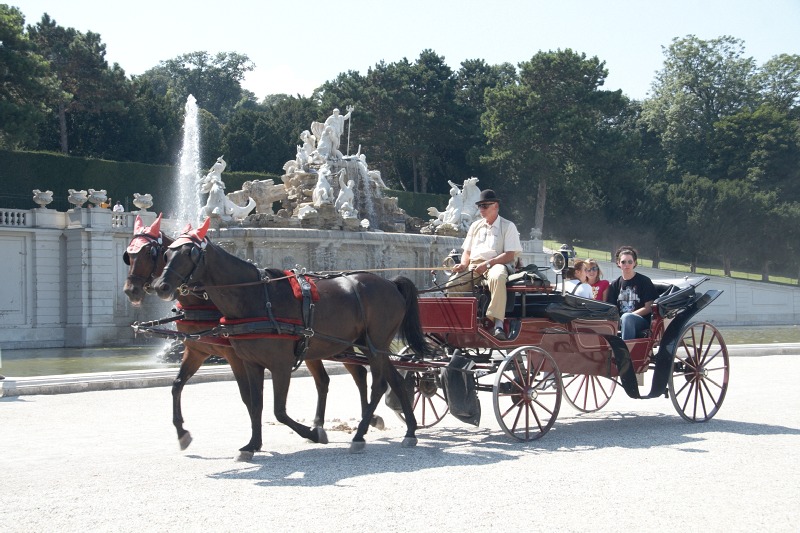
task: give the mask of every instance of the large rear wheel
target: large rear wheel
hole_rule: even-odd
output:
[[[563,374],[562,379],[564,390],[564,398],[570,405],[579,411],[586,413],[598,411],[602,408],[610,401],[617,384],[615,380],[599,376],[582,374]]]
[[[691,422],[704,422],[711,419],[716,414],[724,400],[728,385],[729,373],[729,361],[727,348],[718,330],[708,322],[692,323],[684,329],[677,347],[673,365],[673,371],[668,384],[669,392],[673,405],[680,416]]]
[[[493,388],[493,402],[496,418],[502,429],[508,436],[518,440],[527,441],[539,439],[551,428],[557,417],[561,402],[562,388],[560,372],[552,356],[543,349],[533,346],[523,346],[512,351],[499,365]]]

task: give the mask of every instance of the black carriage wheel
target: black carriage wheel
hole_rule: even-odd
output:
[[[441,382],[439,369],[421,371],[407,371],[405,379],[413,379],[413,390],[412,405],[415,417],[419,428],[429,428],[440,422],[449,412],[449,406],[444,393],[444,389]],[[394,410],[398,417],[405,422],[405,418],[402,411]],[[405,346],[398,355],[405,355],[411,347]]]
[[[674,357],[673,370],[668,383],[669,392],[673,405],[680,416],[691,422],[704,422],[711,419],[716,414],[724,400],[728,385],[729,373],[729,360],[727,347],[718,330],[708,322],[692,323],[684,329]]]
[[[610,400],[618,383],[614,380],[609,378],[599,376],[583,374],[562,374],[562,380],[564,391],[564,397],[568,404],[579,411],[586,413],[594,412],[599,410],[605,406]]]
[[[561,402],[562,392],[561,376],[553,357],[543,349],[533,346],[524,346],[516,349],[509,354],[498,367],[493,388],[493,402],[496,418],[504,432],[509,436],[517,440],[528,441],[539,439],[551,428],[557,417]]]

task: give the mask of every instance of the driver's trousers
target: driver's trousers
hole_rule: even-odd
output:
[[[491,298],[486,314],[487,318],[504,320],[507,300],[506,284],[508,277],[508,270],[504,264],[495,264],[482,276],[470,276],[468,271],[452,275],[446,286],[447,295],[458,296],[466,295],[471,296],[473,287],[484,282],[488,287]],[[476,265],[486,260],[480,259],[470,261],[470,265]]]

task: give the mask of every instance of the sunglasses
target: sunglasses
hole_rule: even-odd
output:
[[[636,261],[630,260],[619,260],[620,264],[632,264]]]
[[[494,204],[494,202],[491,202],[487,203],[483,203],[477,204],[477,207],[480,209],[484,209]]]
[[[584,269],[589,272],[595,272],[599,270],[599,268],[597,267],[592,267]]]

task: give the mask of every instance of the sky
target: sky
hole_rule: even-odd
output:
[[[754,58],[759,65],[781,53],[800,54],[800,0],[445,0],[342,0],[327,2],[316,0],[233,0],[222,2],[171,0],[140,0],[118,3],[105,0],[2,0],[24,12],[26,24],[36,24],[46,12],[58,25],[100,34],[110,64],[116,62],[130,75],[140,74],[164,61],[193,51],[234,52],[247,55],[257,68],[246,76],[243,86],[261,99],[268,94],[310,95],[315,88],[347,71],[364,73],[380,61],[392,63],[406,58],[413,63],[426,48],[435,51],[454,71],[467,59],[482,59],[491,64],[526,62],[539,51],[568,49],[604,60],[609,73],[604,89],[621,89],[629,97],[640,100],[647,97],[656,72],[663,67],[664,50],[676,38],[692,34],[707,41],[727,34],[744,41],[746,55]]]

